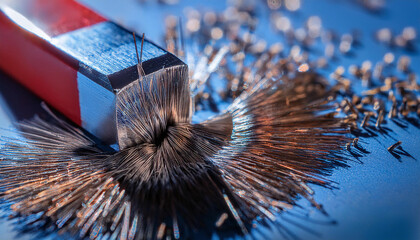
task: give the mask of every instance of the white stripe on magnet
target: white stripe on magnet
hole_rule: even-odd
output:
[[[116,142],[116,126],[115,103],[116,99],[114,93],[106,89],[84,75],[78,71],[77,76],[77,81],[79,93],[79,100],[82,125],[83,128],[103,141],[108,144],[112,144]]]

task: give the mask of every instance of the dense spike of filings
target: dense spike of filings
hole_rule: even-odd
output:
[[[326,83],[313,73],[301,73],[293,77],[284,77],[274,80],[264,78],[258,81],[239,96],[225,113],[199,124],[189,123],[192,114],[187,72],[186,66],[159,70],[154,74],[143,77],[119,93],[117,106],[118,127],[125,135],[119,136],[121,151],[115,152],[97,143],[80,129],[58,119],[53,123],[37,118],[20,123],[18,128],[24,139],[6,139],[2,147],[0,171],[2,197],[12,203],[12,209],[19,215],[42,214],[34,222],[51,224],[62,231],[68,231],[81,238],[117,237],[123,239],[175,238],[192,236],[197,232],[209,236],[213,232],[224,228],[241,230],[243,234],[248,233],[251,221],[260,216],[274,220],[276,212],[293,204],[299,194],[305,197],[317,207],[321,208],[311,197],[312,191],[307,184],[312,183],[329,187],[329,181],[324,179],[335,166],[344,166],[345,159],[337,153],[346,141],[346,127],[341,120],[330,114],[331,107],[325,97],[329,95]],[[218,223],[218,217],[229,214],[224,224]]]
[[[329,95],[324,82],[314,73],[304,73],[290,79],[286,77],[276,80],[263,80],[236,99],[227,111],[232,115],[233,125],[231,140],[212,158],[212,162],[218,167],[224,179],[235,193],[248,205],[250,210],[256,215],[273,218],[275,213],[271,209],[280,210],[294,204],[294,196],[301,195],[308,199],[317,209],[324,210],[310,196],[314,193],[307,184],[310,183],[330,187],[330,182],[324,178],[335,167],[340,166],[344,167],[346,157],[339,154],[341,147],[350,140],[346,137],[347,128],[343,122],[332,114],[326,114],[331,107],[325,97]]]

